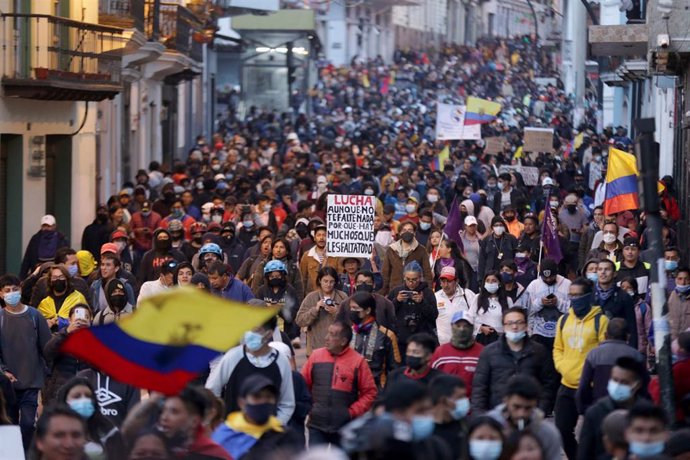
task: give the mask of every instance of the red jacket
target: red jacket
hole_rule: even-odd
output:
[[[686,358],[675,363],[672,367],[675,396],[676,406],[686,396],[690,395],[690,377],[690,358]],[[660,404],[660,388],[658,376],[652,379],[648,387],[650,395],[656,404]],[[676,412],[676,421],[684,421],[685,417],[681,408],[679,406]]]
[[[376,384],[365,358],[348,346],[340,355],[333,355],[325,348],[318,349],[313,352],[304,366],[302,373],[313,399],[313,405],[310,417],[310,426],[324,432],[335,433],[351,420],[364,414],[370,409],[377,394]]]
[[[134,244],[135,248],[141,251],[149,251],[152,247],[152,242],[153,234],[160,224],[162,219],[161,215],[154,211],[151,211],[150,215],[146,217],[139,211],[134,213],[133,212],[130,222],[130,229],[134,236]],[[147,232],[143,231],[146,227],[149,231]]]
[[[448,374],[456,376],[462,379],[466,383],[467,396],[471,397],[472,383],[481,351],[484,347],[480,344],[475,342],[469,349],[460,349],[456,348],[449,343],[442,345],[436,349],[431,359],[432,367]]]

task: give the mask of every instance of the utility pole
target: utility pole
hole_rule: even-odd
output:
[[[649,230],[649,246],[653,263],[650,272],[650,285],[657,369],[661,392],[661,404],[671,421],[675,419],[674,388],[672,372],[670,327],[668,320],[668,306],[666,302],[666,277],[664,267],[662,232],[662,220],[660,216],[660,207],[657,189],[659,162],[659,144],[654,141],[655,123],[655,118],[636,119],[634,125],[638,134],[635,144],[635,151],[640,167],[643,207],[646,217],[646,223]]]

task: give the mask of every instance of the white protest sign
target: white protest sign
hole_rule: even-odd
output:
[[[536,167],[531,167],[515,165],[503,165],[499,167],[499,173],[508,173],[514,171],[521,174],[526,186],[534,186],[538,184],[539,176],[539,169]]]
[[[0,460],[8,459],[24,459],[25,457],[22,441],[21,432],[19,426],[13,425],[7,425],[3,426],[0,426]]]
[[[439,103],[437,109],[436,132],[436,140],[449,140],[462,139],[464,128],[465,114],[466,110],[465,106]]]
[[[372,196],[356,195],[329,195],[327,209],[327,252],[329,256],[340,257],[346,257],[369,258],[372,254],[374,242],[374,222],[376,198]]]

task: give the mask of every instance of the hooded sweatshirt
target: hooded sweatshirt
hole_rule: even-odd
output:
[[[551,459],[557,459],[561,458],[562,442],[560,434],[557,428],[553,424],[545,422],[543,412],[539,409],[535,408],[526,426],[530,428],[531,432],[535,434],[540,440],[544,450],[544,458]],[[506,428],[511,426],[508,417],[505,404],[500,404],[487,414]]]
[[[475,211],[475,205],[473,201],[469,199],[461,201],[461,206],[465,206],[467,210],[468,216],[474,216],[484,224],[486,231],[485,235],[491,232],[491,222],[495,214],[491,208],[487,206],[482,206],[478,214]]]

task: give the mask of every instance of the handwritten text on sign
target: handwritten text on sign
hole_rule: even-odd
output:
[[[368,258],[372,255],[374,240],[375,198],[371,196],[353,195],[329,195],[327,211],[327,252],[329,256],[346,257],[357,257]]]

